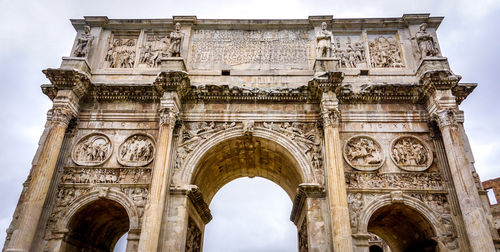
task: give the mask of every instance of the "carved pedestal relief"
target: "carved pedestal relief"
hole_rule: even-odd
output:
[[[136,134],[127,138],[120,146],[118,150],[117,160],[121,165],[128,166],[144,166],[148,164],[153,160],[155,152],[155,144],[153,140],[150,136],[143,134]]]
[[[379,143],[371,137],[365,136],[356,136],[349,139],[346,143],[344,147],[344,157],[347,163],[352,167],[358,170],[369,171],[375,170],[381,167],[385,159],[384,153]]]
[[[132,68],[135,66],[136,52],[137,36],[119,36],[113,35],[109,43],[107,51],[105,57],[105,66],[111,68]]]
[[[112,145],[108,137],[103,134],[97,133],[95,134],[91,134],[80,139],[74,147],[71,155],[73,162],[79,165],[86,166],[95,166],[103,164],[111,155],[112,151]]]
[[[299,252],[307,252],[309,251],[308,244],[308,238],[307,225],[307,221],[308,220],[304,219],[302,225],[301,225],[299,230],[298,233]]]
[[[400,45],[395,36],[384,36],[380,35],[378,36],[370,36],[371,38],[369,41],[369,53],[371,61],[371,66],[377,68],[399,68],[405,66],[402,59],[402,55]]]
[[[404,136],[396,139],[392,142],[390,151],[393,162],[400,168],[407,171],[423,171],[430,167],[432,163],[433,156],[430,150],[422,141],[415,137],[411,136]]]
[[[186,238],[186,247],[185,251],[188,252],[201,252],[201,242],[202,234],[199,228],[194,221],[190,218],[189,218],[188,222],[188,226]]]

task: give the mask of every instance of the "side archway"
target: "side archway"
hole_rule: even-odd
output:
[[[444,231],[437,214],[423,202],[419,200],[406,195],[398,197],[394,197],[390,195],[384,195],[371,201],[361,213],[359,220],[358,229],[360,234],[373,233],[385,240],[393,252],[430,251],[438,251],[438,244],[435,238],[444,233]]]
[[[137,230],[139,227],[139,215],[136,207],[130,199],[123,193],[115,189],[103,188],[99,188],[88,193],[76,199],[58,222],[58,228],[64,235],[59,251],[112,251],[118,239],[130,230]]]

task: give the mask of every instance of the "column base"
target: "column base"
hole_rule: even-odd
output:
[[[91,73],[91,69],[88,63],[86,58],[80,57],[62,57],[62,60],[60,68],[63,69],[70,69],[70,70],[74,69],[89,74]]]
[[[169,57],[165,58],[162,58],[160,59],[161,63],[161,70],[180,71],[186,71],[186,65],[184,59],[181,57]]]
[[[335,58],[316,58],[314,63],[313,70],[317,73],[332,72],[337,70],[339,65],[339,59]]]

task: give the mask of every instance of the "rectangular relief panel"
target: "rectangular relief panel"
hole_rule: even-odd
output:
[[[192,68],[198,70],[221,69],[254,70],[305,70],[309,69],[311,58],[311,49],[315,38],[312,30],[300,29],[292,29],[280,30],[276,29],[264,30],[212,30],[194,30],[192,34],[191,49],[189,63]]]

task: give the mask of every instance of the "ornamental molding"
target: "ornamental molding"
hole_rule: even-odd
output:
[[[109,138],[109,137],[104,134],[100,133],[91,133],[80,138],[76,143],[73,148],[71,153],[71,157],[74,163],[81,166],[96,166],[101,165],[109,159],[112,154],[113,150],[112,143]]]
[[[50,86],[46,85],[42,85],[42,92],[48,96],[51,100],[54,99],[57,94],[57,91],[62,90],[72,90],[78,98],[82,97],[87,93],[91,86],[90,77],[87,73],[74,69],[59,69],[49,68],[42,71],[51,82]]]
[[[300,219],[301,214],[307,198],[322,198],[326,197],[326,193],[325,189],[322,185],[309,183],[304,183],[299,185],[297,189],[297,193],[294,199],[292,211],[289,219],[297,225]]]

